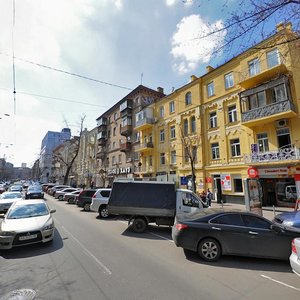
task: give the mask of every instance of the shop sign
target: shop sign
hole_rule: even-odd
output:
[[[181,176],[180,179],[180,184],[183,185],[187,185],[188,181],[187,177],[185,176]]]
[[[249,167],[247,171],[249,178],[254,178],[258,177],[258,171],[257,169],[253,167]]]
[[[227,175],[229,174],[225,175],[220,175],[222,190],[227,191],[231,191],[231,175]]]
[[[131,167],[126,167],[122,168],[117,168],[108,170],[107,175],[108,173],[108,176],[116,175],[127,174],[131,173]]]
[[[206,177],[205,180],[206,183],[212,183],[212,178],[210,177]]]
[[[269,178],[284,177],[288,177],[289,174],[290,176],[290,172],[288,167],[280,167],[276,168],[271,168],[259,169],[259,177],[264,178]]]

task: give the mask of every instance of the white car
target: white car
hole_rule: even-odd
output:
[[[44,200],[28,200],[26,201],[18,201],[13,203],[8,211],[5,215],[0,227],[0,249],[10,249],[13,247],[43,242],[42,243],[53,241],[55,227],[54,226],[54,221],[51,215],[56,210],[50,210]]]
[[[21,193],[19,192],[5,192],[0,195],[0,212],[5,212],[9,209],[13,202],[17,201],[22,200],[24,199]]]
[[[292,252],[289,259],[290,259],[290,264],[294,273],[296,273],[299,277],[300,275],[300,238],[295,238],[292,242]]]
[[[109,215],[107,207],[108,202],[111,191],[111,189],[109,188],[100,188],[102,189],[97,189],[95,193],[92,197],[92,202],[90,206],[90,210],[93,211],[98,212],[100,218],[105,218],[109,217]]]

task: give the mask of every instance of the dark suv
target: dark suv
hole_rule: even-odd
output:
[[[77,205],[78,207],[82,207],[84,210],[85,211],[90,211],[90,206],[92,202],[92,197],[95,193],[98,190],[96,189],[86,189],[82,191],[81,192],[78,196],[77,201]]]

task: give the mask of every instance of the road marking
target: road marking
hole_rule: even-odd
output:
[[[59,224],[64,231],[71,237],[81,246],[85,253],[86,254],[92,258],[97,263],[100,268],[100,270],[104,272],[105,274],[112,275],[112,274],[111,270],[107,267],[84,246],[75,236],[71,234],[72,233],[65,228],[65,227],[55,220],[55,222]]]
[[[287,287],[295,290],[299,292],[300,292],[300,289],[295,287],[282,282],[274,279],[268,276],[261,274],[261,277],[265,278],[272,281],[280,284]]]

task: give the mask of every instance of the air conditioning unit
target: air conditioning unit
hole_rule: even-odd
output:
[[[276,128],[280,128],[285,127],[288,125],[287,119],[283,119],[275,121],[275,124]]]

